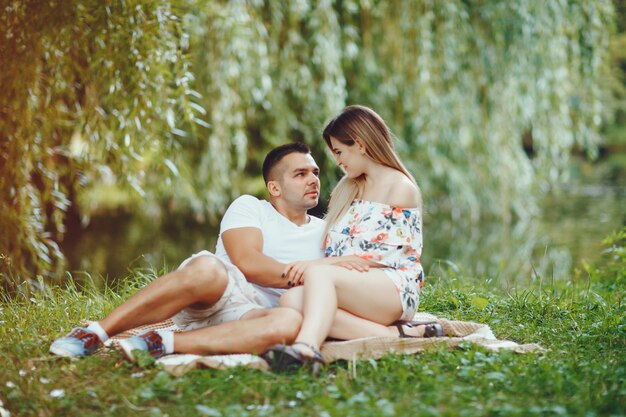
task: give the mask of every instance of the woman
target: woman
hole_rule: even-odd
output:
[[[323,137],[345,174],[331,194],[327,216],[325,251],[327,258],[316,261],[302,261],[288,265],[284,273],[292,285],[302,285],[286,292],[281,299],[281,305],[292,307],[302,311],[304,319],[300,332],[292,346],[276,345],[265,356],[275,370],[282,370],[292,365],[311,361],[322,363],[319,347],[327,337],[346,339],[370,336],[430,337],[443,335],[441,326],[435,323],[403,324],[392,325],[400,321],[411,320],[418,307],[420,289],[423,283],[423,272],[420,262],[422,244],[421,193],[415,181],[394,152],[391,133],[380,116],[367,107],[354,105],[347,107],[325,127]]]

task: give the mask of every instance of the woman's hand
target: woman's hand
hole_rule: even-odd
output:
[[[304,284],[304,273],[311,265],[333,265],[360,272],[369,272],[372,262],[356,256],[342,256],[340,257],[330,257],[319,259],[298,261],[288,264],[283,272],[283,277],[287,279],[287,287],[293,287]]]
[[[304,273],[310,266],[315,265],[328,264],[327,258],[321,258],[323,259],[309,260],[305,260],[293,262],[287,265],[284,270],[282,276],[287,279],[287,287],[292,287],[300,285],[304,283],[303,279]]]
[[[367,261],[362,259],[355,256],[356,257],[338,257],[336,262],[333,263],[333,265],[342,267],[350,270],[354,270],[360,272],[365,272],[369,271],[370,267]],[[346,259],[348,258],[357,258],[355,259]]]

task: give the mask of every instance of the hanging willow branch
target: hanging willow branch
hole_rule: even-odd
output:
[[[63,239],[65,214],[75,202],[76,194],[82,185],[113,178],[144,194],[143,181],[147,164],[144,156],[153,153],[163,154],[180,145],[175,139],[176,125],[194,117],[187,91],[191,77],[183,56],[180,21],[167,3],[156,4],[150,1],[112,2],[89,1],[85,2],[31,0],[4,4],[0,19],[1,93],[0,98],[0,253],[0,273],[5,279],[13,274],[50,276],[59,275],[64,265],[58,242]]]
[[[258,175],[258,162],[269,147],[288,140],[303,140],[312,145],[324,166],[324,188],[330,188],[339,177],[324,152],[319,132],[324,123],[347,103],[366,103],[382,114],[398,137],[398,148],[423,188],[427,207],[450,210],[454,217],[476,220],[482,216],[525,217],[536,211],[536,195],[560,178],[575,145],[593,155],[603,121],[611,119],[614,110],[608,80],[612,78],[608,45],[614,16],[611,0],[572,0],[561,2],[514,1],[349,1],[300,1],[284,2],[227,2],[199,24],[208,28],[196,41],[209,51],[199,53],[205,61],[193,67],[207,92],[203,102],[213,126],[205,152],[202,167],[211,166],[217,180],[209,184],[222,197],[222,190],[245,191],[245,186],[236,186],[246,155],[250,155],[248,175]]]

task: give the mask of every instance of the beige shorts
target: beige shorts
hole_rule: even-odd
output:
[[[172,317],[173,322],[180,328],[184,330],[192,330],[219,324],[225,322],[238,320],[245,314],[254,309],[262,309],[266,308],[262,303],[262,299],[255,289],[253,285],[248,282],[242,272],[234,265],[219,258],[207,250],[203,250],[182,262],[178,269],[185,267],[192,260],[201,256],[209,256],[219,260],[224,266],[227,272],[228,278],[228,283],[223,295],[213,306],[205,309],[198,309],[189,307],[182,310]]]

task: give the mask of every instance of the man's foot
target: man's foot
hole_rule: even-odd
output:
[[[137,350],[148,351],[153,358],[159,358],[165,354],[165,347],[161,336],[155,331],[147,331],[145,333],[125,339],[120,340],[119,345],[126,358],[132,362],[136,361],[133,355],[133,351]]]
[[[99,348],[104,345],[96,333],[86,328],[80,327],[76,327],[67,335],[54,341],[50,347],[49,351],[56,355],[66,357],[82,357],[90,355],[96,352]]]

